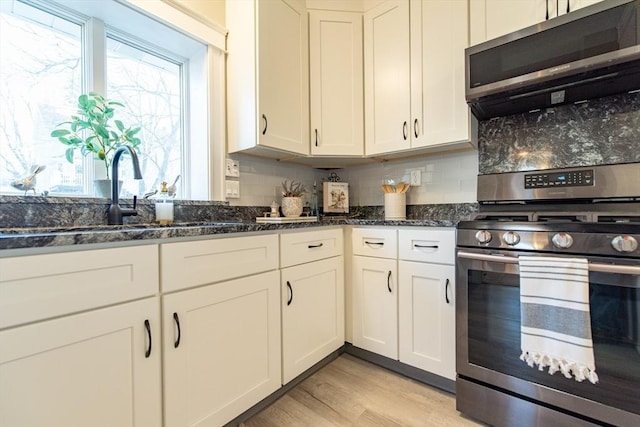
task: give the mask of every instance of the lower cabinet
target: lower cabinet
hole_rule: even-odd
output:
[[[161,425],[161,387],[159,298],[153,297],[145,299],[0,331],[0,425],[14,427],[53,426],[100,426],[141,427]]]
[[[343,255],[322,260],[281,269],[282,323],[282,348],[283,385],[287,383],[344,344],[344,278]]]
[[[353,315],[353,344],[358,347],[394,359],[398,360],[398,289],[397,262],[395,259],[378,258],[362,256],[353,256],[352,263]]]
[[[455,381],[455,311],[454,266],[405,261],[399,261],[399,361]]]
[[[223,425],[276,390],[281,386],[280,295],[278,270],[201,287],[163,296],[164,370],[164,394],[165,426],[212,426]]]

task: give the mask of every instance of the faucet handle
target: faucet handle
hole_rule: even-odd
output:
[[[133,198],[133,205],[132,209],[135,210],[136,210],[137,204],[137,195],[134,195]]]

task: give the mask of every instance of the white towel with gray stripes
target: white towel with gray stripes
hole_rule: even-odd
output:
[[[593,384],[597,383],[598,377],[596,373],[590,320],[588,263],[586,259],[578,258],[567,258],[520,256],[519,260],[520,276],[521,326],[521,359],[531,367],[537,365],[540,372],[549,366],[549,375],[559,371],[567,378],[573,378],[580,382],[586,378]]]

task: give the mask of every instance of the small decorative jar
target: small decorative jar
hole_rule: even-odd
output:
[[[285,217],[298,217],[302,214],[303,208],[303,203],[301,197],[282,197],[282,212]]]

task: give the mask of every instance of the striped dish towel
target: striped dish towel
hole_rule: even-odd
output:
[[[595,366],[590,320],[588,266],[587,259],[520,256],[519,261],[520,275],[521,329],[521,359],[531,367],[537,365],[542,372],[548,365],[550,374],[560,371],[568,378],[574,377],[579,383],[586,378],[594,384],[598,381]]]

